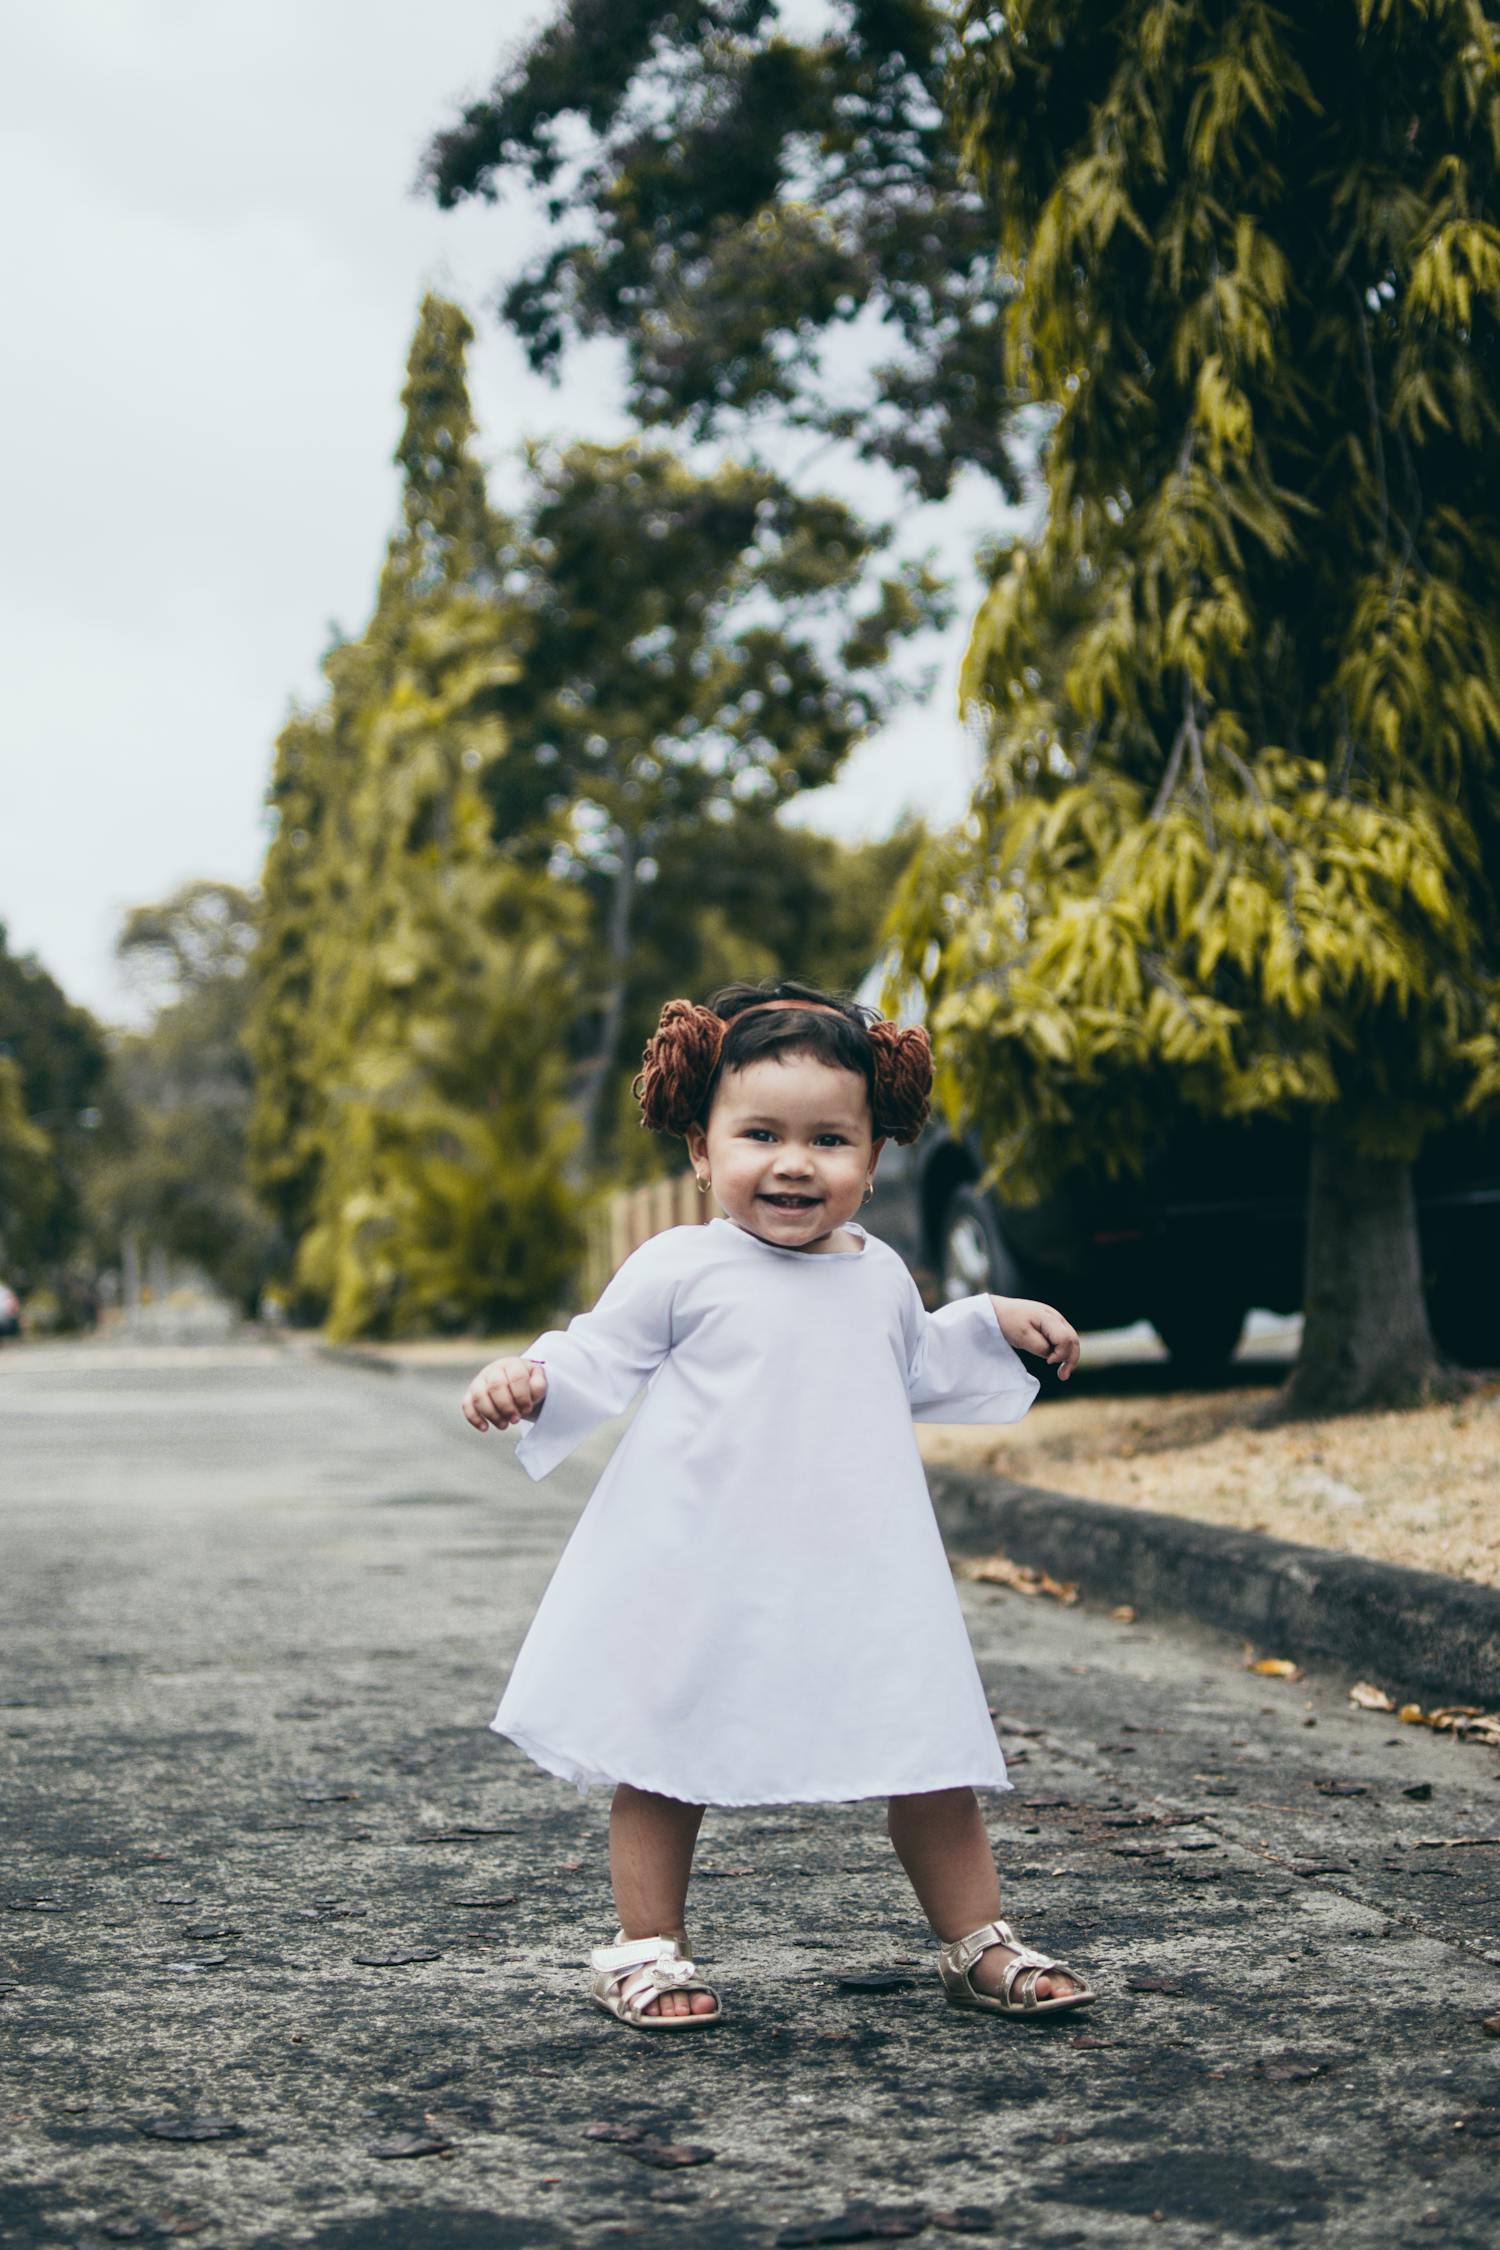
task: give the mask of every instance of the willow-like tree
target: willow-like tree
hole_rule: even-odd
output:
[[[402,511],[367,632],[329,654],[327,706],[294,719],[283,734],[272,792],[281,819],[267,862],[265,929],[255,968],[263,986],[251,1032],[258,1073],[257,1170],[296,1233],[295,1281],[338,1337],[507,1324],[552,1303],[578,1246],[576,1200],[562,1174],[575,1129],[561,1099],[561,1076],[575,1005],[582,904],[536,869],[515,863],[495,841],[488,793],[509,749],[498,696],[515,675],[514,612],[496,578],[497,526],[476,460],[463,360],[473,332],[459,308],[433,296],[423,304],[403,394]]]
[[[967,154],[1004,215],[1001,256],[1025,281],[1009,331],[1014,376],[1054,403],[1046,534],[1003,558],[972,635],[963,692],[990,727],[989,765],[967,823],[914,874],[902,908],[908,966],[925,974],[955,1093],[986,1123],[1009,1180],[1039,1188],[1079,1157],[1134,1164],[1184,1101],[1217,1116],[1306,1115],[1311,1128],[1304,1343],[1281,1410],[1328,1411],[1419,1397],[1443,1380],[1424,1306],[1410,1166],[1429,1132],[1500,1100],[1500,776],[1500,476],[1497,18],[1474,0],[1344,0],[1288,11],[1251,0],[1019,0],[969,10],[951,98]]]

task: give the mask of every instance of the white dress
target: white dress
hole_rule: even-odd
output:
[[[967,1296],[929,1315],[902,1259],[857,1224],[858,1250],[810,1254],[769,1243],[724,1217],[662,1231],[628,1256],[590,1311],[538,1337],[525,1355],[545,1363],[548,1391],[536,1420],[522,1425],[515,1456],[535,1480],[547,1475],[594,1427],[623,1410],[649,1378],[649,1389],[580,1516],[520,1649],[491,1728],[580,1792],[621,1782],[696,1804],[727,1806],[850,1800],[969,1784],[1010,1789],[926,1483],[911,1421],[1007,1423],[1023,1416],[1040,1386],[1002,1334],[988,1295]]]

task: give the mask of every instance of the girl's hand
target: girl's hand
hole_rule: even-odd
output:
[[[1066,1380],[1078,1362],[1081,1350],[1079,1335],[1062,1314],[1053,1307],[1037,1301],[1008,1298],[992,1295],[991,1300],[1002,1332],[1013,1347],[1045,1358],[1049,1365],[1056,1361],[1059,1380]]]
[[[482,1432],[492,1425],[501,1429],[512,1427],[521,1419],[535,1420],[547,1392],[547,1380],[542,1362],[516,1358],[501,1358],[487,1364],[473,1379],[462,1399],[462,1412],[471,1425]]]

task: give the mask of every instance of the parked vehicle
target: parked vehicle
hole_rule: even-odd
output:
[[[977,1132],[955,1131],[937,1114],[912,1145],[886,1143],[864,1215],[873,1231],[904,1256],[930,1305],[986,1290],[1054,1301],[1081,1332],[1150,1321],[1184,1381],[1205,1381],[1223,1373],[1253,1307],[1287,1315],[1301,1310],[1309,1136],[1306,1120],[1216,1121],[1185,1114],[1143,1177],[1111,1181],[1079,1171],[1042,1202],[1027,1207],[978,1186],[986,1162]],[[1461,1365],[1500,1366],[1500,1305],[1490,1281],[1500,1249],[1500,1127],[1454,1126],[1428,1142],[1415,1167],[1414,1182],[1428,1310],[1440,1348]],[[860,987],[859,997],[877,1005],[882,971],[877,965]],[[922,1020],[912,994],[898,1020]]]

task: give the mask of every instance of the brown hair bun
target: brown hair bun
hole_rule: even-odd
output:
[[[928,1032],[921,1026],[900,1027],[888,1020],[878,1020],[866,1027],[875,1058],[873,1129],[875,1137],[888,1137],[903,1145],[917,1139],[928,1117],[933,1079],[933,1060]]]
[[[713,1010],[687,999],[672,999],[661,1008],[658,1028],[645,1045],[642,1068],[631,1085],[641,1107],[643,1126],[682,1137],[698,1117],[722,1047],[726,1024]]]

